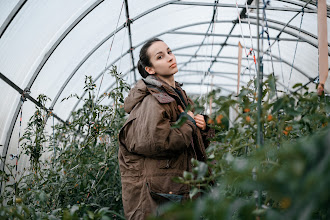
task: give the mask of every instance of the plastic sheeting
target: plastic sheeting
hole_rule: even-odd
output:
[[[211,24],[214,8],[212,0],[159,1],[145,0],[128,0],[128,9],[131,21],[131,36],[129,36],[126,21],[125,1],[95,0],[22,1],[0,0],[0,26],[10,23],[0,39],[0,72],[22,89],[30,86],[31,96],[35,98],[40,94],[44,94],[53,100],[46,105],[47,109],[52,105],[56,114],[63,120],[67,120],[72,110],[82,105],[75,98],[63,103],[62,99],[72,94],[82,95],[85,75],[92,75],[99,87],[101,77],[104,70],[115,64],[128,82],[133,85],[135,81],[133,67],[136,67],[140,48],[145,41],[153,37],[158,37],[164,40],[177,56],[179,71],[176,76],[177,81],[182,82],[188,94],[200,94],[210,91],[210,84],[221,88],[224,95],[235,92],[237,83],[237,63],[238,41],[243,45],[243,54],[241,78],[241,85],[244,85],[255,76],[256,70],[251,56],[246,60],[245,49],[257,49],[256,4],[254,0],[248,10],[250,19],[243,18],[241,24],[235,23],[245,4],[244,0],[237,0],[239,8],[234,7],[236,2],[231,0],[219,1],[214,25]],[[285,91],[297,83],[307,83],[318,76],[317,19],[315,0],[310,1],[302,14],[302,8],[307,1],[289,0],[278,1],[272,0],[266,8],[267,23],[262,21],[260,25],[268,26],[269,40],[264,32],[264,40],[259,41],[262,50],[266,50],[269,44],[274,44],[268,52],[264,54],[264,75],[274,74],[278,79],[278,89]],[[0,152],[8,153],[4,157],[16,151],[18,144],[18,123],[17,111],[21,95],[0,78],[1,93],[0,98]],[[23,130],[34,109],[34,104],[27,100],[23,105]],[[115,80],[109,75],[105,73],[100,92],[106,92]],[[132,42],[134,63],[132,63],[130,52],[130,38]],[[260,17],[263,18],[263,5],[261,0],[260,5]],[[201,83],[204,75],[209,69],[211,74]],[[328,94],[330,85],[328,79],[324,87]],[[284,32],[280,36],[280,41],[275,41],[282,28]],[[315,90],[315,84],[310,82],[309,87]],[[329,25],[329,6],[327,6],[328,18]],[[135,69],[137,79],[141,78]],[[18,12],[12,16],[14,9]],[[22,8],[16,9],[20,3]],[[216,61],[211,66],[212,60]],[[2,149],[8,147],[8,151]]]

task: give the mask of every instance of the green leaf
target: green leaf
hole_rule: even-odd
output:
[[[283,106],[285,102],[284,98],[279,98],[274,104],[273,111],[272,109],[272,114],[273,114],[283,107]]]
[[[300,83],[296,83],[292,88],[294,89],[298,87],[300,87],[304,84]]]
[[[205,175],[208,170],[208,165],[206,163],[202,162],[200,162],[198,166],[198,174],[197,179],[202,179]]]
[[[199,191],[199,189],[195,187],[190,191],[189,196],[191,200]]]

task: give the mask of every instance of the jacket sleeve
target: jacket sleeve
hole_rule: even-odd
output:
[[[196,128],[192,121],[188,120],[179,128],[170,128],[176,122],[171,122],[164,108],[158,101],[151,96],[148,96],[144,98],[150,100],[143,100],[140,107],[135,114],[136,116],[131,118],[129,122],[124,126],[121,132],[122,139],[124,139],[125,145],[128,151],[134,153],[148,157],[159,158],[166,158],[175,155],[180,152],[189,147],[192,141],[192,135]]]

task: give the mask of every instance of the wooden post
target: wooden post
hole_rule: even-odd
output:
[[[241,68],[242,54],[242,46],[240,42],[238,44],[238,75],[237,90],[237,96],[239,93],[240,77]]]
[[[328,75],[328,45],[327,38],[328,40],[327,33],[327,9],[326,0],[318,0],[318,38],[319,60],[319,83],[317,91],[320,96],[324,91],[324,85],[327,79]]]

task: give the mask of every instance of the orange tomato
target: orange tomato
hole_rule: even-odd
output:
[[[250,112],[250,109],[249,108],[245,108],[244,111],[245,113]]]
[[[221,114],[216,117],[217,124],[221,124],[222,123],[221,120],[223,117],[223,115]]]
[[[285,131],[284,129],[283,134],[285,134],[287,136],[288,135],[288,131]]]
[[[271,121],[273,119],[272,115],[268,115],[267,118],[268,121]]]
[[[292,126],[288,126],[284,129],[287,131],[291,131],[292,130]]]
[[[250,122],[251,120],[250,116],[246,116],[246,118],[245,118],[247,122]]]
[[[208,124],[214,124],[214,122],[210,117],[208,120]]]

